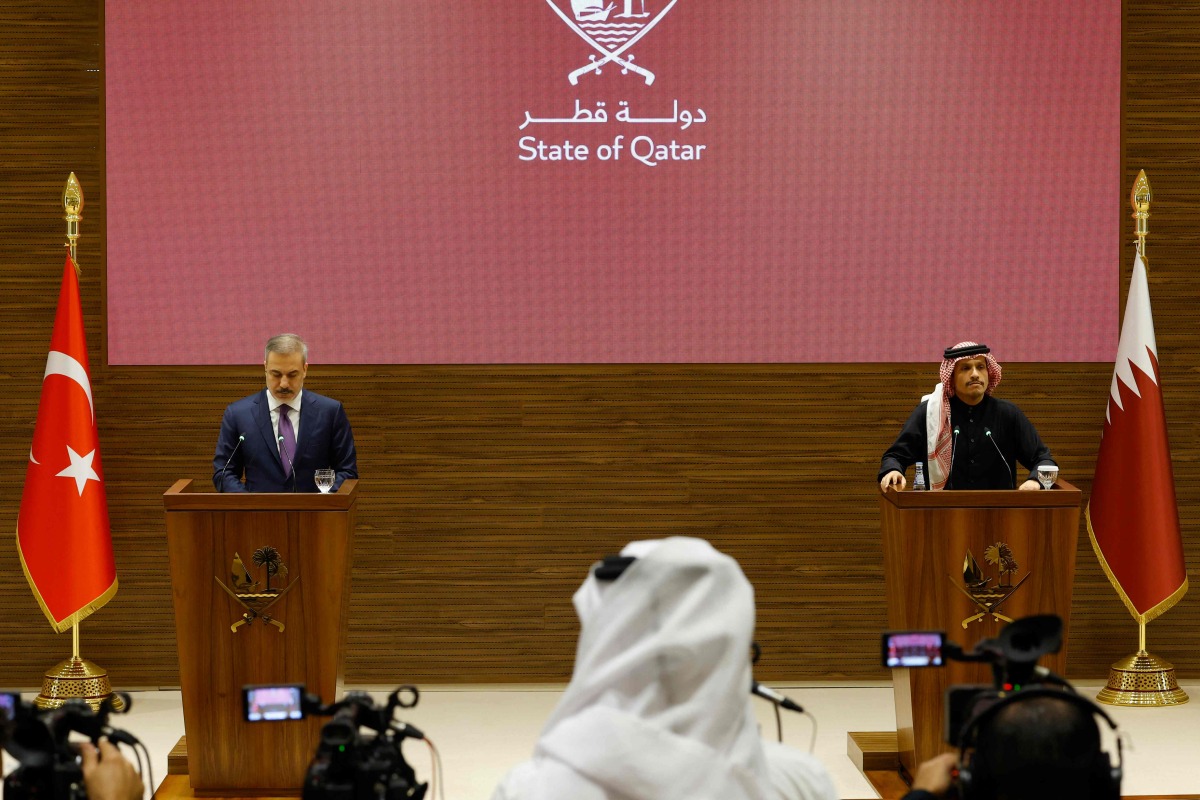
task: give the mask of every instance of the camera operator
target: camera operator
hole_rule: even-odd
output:
[[[130,762],[120,753],[118,747],[105,739],[101,739],[98,749],[89,742],[80,744],[84,782],[89,800],[140,800],[143,794],[143,785],[141,777]]]
[[[109,719],[115,701],[107,700],[95,711],[80,699],[67,700],[59,709],[40,710],[22,701],[18,693],[6,692],[3,696],[6,722],[0,732],[0,746],[21,765],[3,778],[5,800],[139,800],[143,794],[143,777],[117,748],[118,742],[144,752],[149,773],[149,754],[142,743],[128,732],[110,726]],[[132,702],[128,695],[121,694],[122,708],[127,711]],[[72,735],[90,740],[79,742]]]
[[[677,537],[634,543],[593,570],[573,598],[581,625],[572,679],[543,730],[531,760],[516,766],[497,787],[492,800],[527,800],[550,797],[577,800],[655,800],[718,798],[722,800],[833,800],[837,795],[825,767],[810,755],[762,740],[750,702],[751,673],[748,658],[755,616],[753,590],[736,562],[699,539]]]
[[[970,764],[971,796],[1007,800],[1037,800],[1068,797],[1085,800],[1120,796],[1112,791],[1111,772],[1108,757],[1101,749],[1100,733],[1093,712],[1064,692],[1061,698],[1052,696],[1052,690],[1028,690],[1032,695],[1023,699],[1020,692],[1011,695],[995,713],[985,710],[975,735],[973,757]],[[923,800],[933,797],[944,797],[963,766],[954,755],[942,755],[921,764],[907,800]]]
[[[941,655],[953,661],[990,663],[994,678],[992,687],[954,686],[947,691],[946,743],[959,747],[958,757],[944,753],[920,765],[906,800],[925,800],[949,796],[952,788],[962,800],[1046,800],[1068,797],[1084,800],[1115,800],[1119,798],[1123,764],[1119,734],[1116,741],[1115,764],[1101,748],[1100,721],[1117,735],[1117,724],[1093,702],[1076,694],[1068,682],[1037,663],[1041,656],[1060,651],[1063,634],[1062,620],[1050,614],[1019,619],[1006,626],[995,639],[983,639],[968,653],[950,642],[938,646],[938,657],[921,666],[943,663]],[[903,632],[885,635],[885,664],[900,639],[921,636],[945,637],[939,633]],[[966,710],[967,714],[955,713],[955,708]]]

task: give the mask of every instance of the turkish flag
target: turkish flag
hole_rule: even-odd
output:
[[[1184,595],[1188,586],[1172,469],[1146,271],[1139,252],[1135,259],[1092,491],[1087,510],[1087,524],[1093,548],[1108,577],[1132,615],[1140,623],[1148,622],[1168,610]]]
[[[64,632],[105,604],[118,590],[116,576],[79,291],[75,265],[67,255],[17,525],[18,548],[24,572],[41,607],[56,632]]]

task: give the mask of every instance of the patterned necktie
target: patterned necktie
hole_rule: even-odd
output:
[[[293,471],[293,467],[296,445],[295,432],[289,417],[290,406],[284,404],[279,406],[279,431],[282,440],[280,444],[280,452],[285,470],[285,474],[290,475]]]

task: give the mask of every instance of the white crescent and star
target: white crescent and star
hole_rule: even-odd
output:
[[[68,454],[71,462],[68,467],[57,473],[57,477],[71,478],[75,480],[79,494],[81,497],[88,480],[101,481],[92,465],[95,455],[95,450],[81,456],[71,447],[67,446]]]
[[[61,375],[77,383],[83,391],[88,400],[91,417],[94,423],[94,405],[88,372],[80,362],[67,354],[57,351],[49,351],[43,381],[51,375]],[[67,445],[70,465],[56,475],[60,477],[75,479],[78,491],[81,497],[88,480],[101,481],[92,465],[95,455],[95,449],[83,456]],[[35,458],[31,446],[29,458],[32,463],[40,465],[39,461]]]
[[[86,369],[79,361],[64,353],[57,351],[50,351],[47,358],[45,374],[43,380],[52,375],[62,375],[76,382],[83,390],[89,401],[89,407],[94,422],[94,406],[90,382],[90,378]]]

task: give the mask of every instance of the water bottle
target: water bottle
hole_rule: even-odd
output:
[[[924,463],[919,461],[915,463],[915,470],[912,490],[917,491],[923,491],[928,489],[924,473]]]

